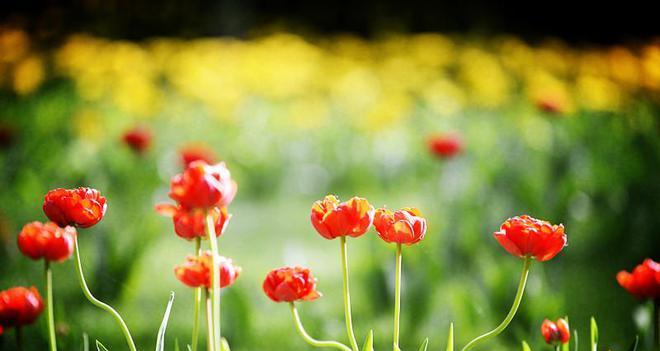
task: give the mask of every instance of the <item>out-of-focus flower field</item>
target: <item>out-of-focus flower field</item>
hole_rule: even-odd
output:
[[[540,321],[570,315],[571,325],[586,336],[589,316],[597,316],[602,345],[620,351],[638,334],[646,339],[651,317],[616,283],[615,273],[660,254],[660,42],[625,43],[608,47],[577,47],[553,39],[535,44],[506,36],[489,38],[435,34],[390,35],[370,40],[349,36],[309,37],[280,32],[250,38],[159,38],[138,42],[104,39],[81,34],[48,46],[18,29],[0,27],[0,287],[40,284],[42,271],[18,253],[15,238],[24,223],[42,218],[43,195],[51,188],[90,185],[102,191],[108,200],[107,218],[90,233],[80,233],[92,291],[121,310],[142,348],[152,347],[169,291],[177,293],[167,338],[189,339],[192,291],[176,281],[172,268],[193,250],[174,235],[171,221],[156,214],[154,205],[167,199],[169,177],[181,171],[180,150],[188,145],[205,145],[226,162],[239,186],[229,227],[220,239],[220,251],[243,268],[239,281],[223,295],[223,332],[235,350],[307,350],[307,345],[295,335],[287,307],[269,302],[260,289],[264,275],[275,265],[308,265],[315,273],[323,298],[299,307],[310,333],[344,341],[338,248],[315,233],[309,222],[310,205],[328,193],[365,196],[377,207],[417,206],[429,220],[426,240],[406,250],[401,349],[412,351],[427,334],[431,337],[430,349],[441,350],[450,320],[455,322],[458,345],[499,323],[508,309],[518,277],[519,262],[503,252],[491,235],[505,218],[524,213],[565,225],[570,247],[549,263],[533,266],[524,305],[508,331],[487,348],[508,351],[524,340],[541,346]],[[374,326],[377,350],[390,346],[393,252],[372,233],[350,245],[355,328],[360,340]],[[79,350],[84,331],[113,350],[123,349],[123,339],[112,320],[82,300],[71,260],[54,268],[60,349]],[[441,159],[428,151],[428,137],[449,134],[461,140],[459,153]],[[135,152],[122,142],[123,133],[137,126],[150,131],[154,141],[143,153]],[[28,331],[27,350],[46,349],[46,327],[44,319]],[[10,347],[10,340],[0,340],[0,347]]]

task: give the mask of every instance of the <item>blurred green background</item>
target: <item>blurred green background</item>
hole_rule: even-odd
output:
[[[585,341],[589,316],[598,318],[602,346],[616,350],[628,346],[637,333],[648,340],[649,312],[615,283],[616,271],[632,268],[646,257],[659,259],[660,197],[660,44],[650,41],[601,46],[575,46],[556,40],[531,43],[512,36],[478,36],[433,34],[390,34],[368,40],[348,35],[302,36],[279,31],[258,34],[245,39],[224,37],[189,39],[163,38],[135,41],[106,39],[83,34],[73,35],[55,45],[44,45],[20,28],[0,28],[0,290],[16,285],[35,285],[43,291],[41,265],[22,256],[16,246],[16,236],[25,222],[45,219],[41,209],[44,194],[53,187],[92,186],[108,197],[108,214],[98,226],[80,232],[83,261],[92,292],[121,311],[142,350],[153,347],[169,291],[177,292],[166,345],[189,342],[193,291],[175,280],[173,269],[194,247],[174,234],[170,219],[156,215],[153,205],[167,201],[169,178],[180,171],[179,149],[191,143],[204,143],[226,162],[239,185],[229,228],[220,240],[220,251],[244,268],[240,279],[223,294],[223,332],[234,350],[310,350],[295,333],[287,306],[270,302],[261,291],[261,282],[268,270],[288,264],[311,267],[324,298],[300,306],[305,325],[313,336],[345,341],[339,263],[339,242],[322,239],[309,224],[310,204],[331,192],[345,200],[354,195],[366,197],[376,207],[418,206],[429,220],[426,240],[404,251],[402,349],[414,351],[427,335],[432,350],[444,349],[449,322],[454,321],[458,346],[498,324],[510,307],[522,262],[506,253],[491,236],[506,218],[523,213],[565,225],[570,245],[552,261],[534,264],[522,308],[507,331],[483,349],[510,350],[524,340],[541,349],[540,325],[543,319],[567,316]],[[356,335],[362,340],[373,327],[378,350],[390,348],[393,293],[394,247],[383,243],[372,230],[361,238],[348,240]],[[83,332],[116,351],[125,348],[122,334],[110,317],[83,300],[71,261],[55,266],[56,317],[61,350],[80,350]],[[465,147],[457,156],[441,159],[428,152],[426,139],[437,132],[459,135]],[[138,125],[152,131],[152,146],[140,155],[122,143],[122,134]],[[42,317],[36,325],[26,329],[27,350],[46,349],[46,323]],[[0,337],[0,349],[13,350],[11,331]],[[551,104],[553,112],[538,108]]]

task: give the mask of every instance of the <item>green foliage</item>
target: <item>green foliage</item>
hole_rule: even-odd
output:
[[[591,351],[597,351],[598,337],[598,327],[594,318],[592,317],[591,316],[590,323],[590,343]]]
[[[428,337],[424,339],[419,348],[418,351],[427,351],[429,342],[429,338]]]
[[[453,323],[450,323],[448,335],[446,351],[454,351],[454,328]]]
[[[531,351],[531,349],[527,342],[526,341],[522,341],[522,350],[525,351]]]
[[[175,293],[171,291],[169,298],[161,325],[158,331],[157,338],[156,351],[164,351],[165,347],[165,335],[171,311],[172,305],[174,301]],[[178,341],[176,346],[178,349]]]
[[[374,335],[373,330],[370,330],[366,337],[365,341],[361,350],[366,351],[374,351],[373,341]]]

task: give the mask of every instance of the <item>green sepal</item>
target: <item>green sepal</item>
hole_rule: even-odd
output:
[[[454,351],[454,330],[453,323],[450,323],[448,335],[447,346],[446,350],[449,351]]]
[[[424,339],[424,340],[420,346],[418,350],[419,351],[427,351],[428,346],[429,342],[429,338],[428,337]]]
[[[96,345],[97,351],[108,351],[108,350],[100,341],[96,340]]]
[[[370,330],[366,338],[362,348],[363,351],[374,351],[373,340],[373,330]]]
[[[531,349],[527,342],[526,341],[522,341],[522,350],[525,351],[531,351]]]
[[[592,316],[590,322],[590,327],[591,335],[590,337],[591,351],[597,351],[598,337],[598,328],[595,320]]]

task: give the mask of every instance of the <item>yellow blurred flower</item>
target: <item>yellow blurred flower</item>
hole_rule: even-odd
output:
[[[21,95],[30,94],[39,88],[45,77],[45,71],[43,59],[36,55],[32,55],[25,58],[16,64],[13,74],[12,86],[15,92]]]

